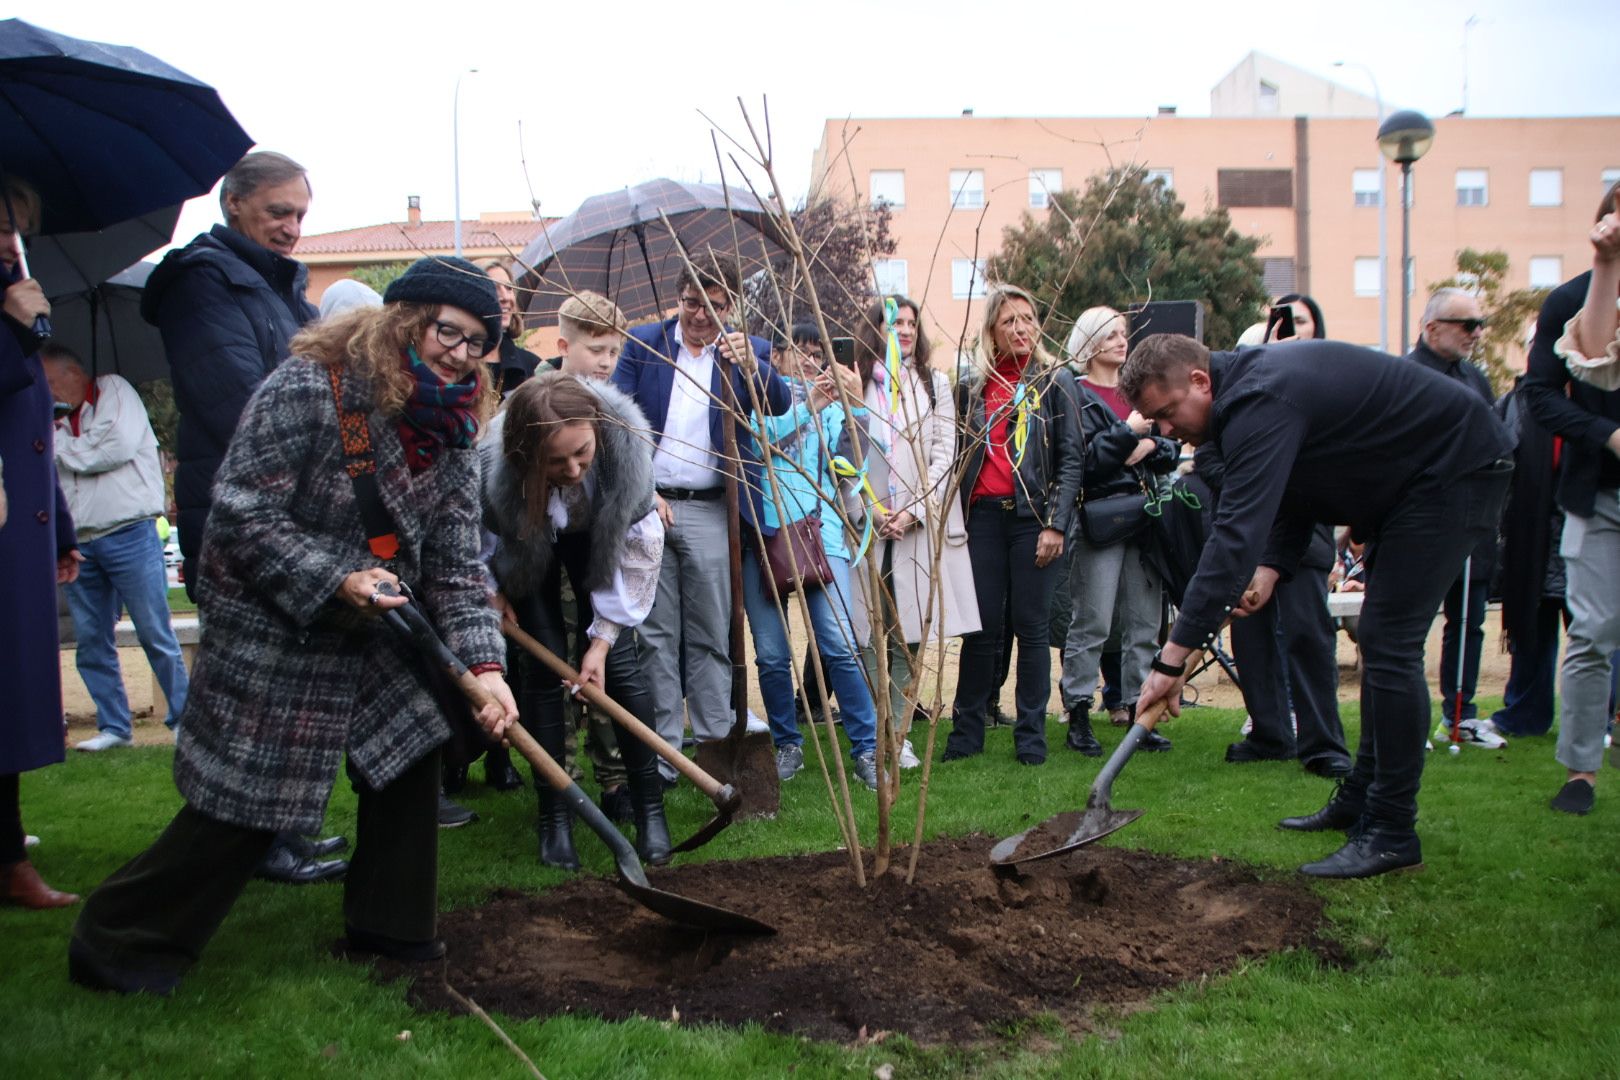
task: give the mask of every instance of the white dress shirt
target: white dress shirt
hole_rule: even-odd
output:
[[[722,483],[717,448],[712,445],[709,412],[713,399],[711,388],[715,366],[715,347],[714,342],[693,354],[686,348],[678,320],[673,335],[676,346],[675,369],[669,404],[662,435],[652,456],[656,487],[700,490],[718,487]]]

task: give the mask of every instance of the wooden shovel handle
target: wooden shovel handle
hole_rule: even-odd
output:
[[[684,755],[675,750],[659,735],[595,685],[582,683],[578,672],[540,642],[523,630],[511,619],[503,621],[503,632],[567,683],[581,686],[580,696],[666,760],[712,800],[716,798],[722,787],[721,783]]]
[[[514,749],[539,772],[548,785],[559,791],[566,791],[574,782],[568,774],[533,738],[521,725],[515,723],[506,728],[505,737]],[[495,700],[474,674],[464,669],[454,676],[460,689],[474,707],[481,710],[485,705],[495,704]]]
[[[1162,699],[1148,708],[1146,712],[1137,716],[1134,722],[1150,732],[1168,715],[1168,699]],[[1185,663],[1185,669],[1189,671],[1197,668],[1204,663],[1208,650],[1200,649],[1189,655]],[[1216,633],[1216,637],[1232,623],[1229,616]],[[1254,598],[1254,592],[1250,590],[1244,593],[1243,599],[1247,601]]]

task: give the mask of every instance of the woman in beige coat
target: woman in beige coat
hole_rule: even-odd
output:
[[[877,640],[887,640],[889,697],[894,721],[903,732],[912,719],[904,698],[928,646],[981,628],[958,491],[956,411],[949,380],[929,365],[930,347],[921,332],[917,303],[898,295],[873,305],[862,324],[856,352],[872,438],[867,465],[867,482],[855,491],[862,513],[872,513],[872,533],[868,551],[854,574],[860,599],[854,614],[855,631],[871,683],[877,686]],[[899,341],[898,393],[892,393],[886,357],[890,333]],[[881,605],[871,596],[867,560],[877,559],[883,582]],[[902,766],[917,764],[908,742],[903,744]],[[855,518],[864,531],[864,517]]]

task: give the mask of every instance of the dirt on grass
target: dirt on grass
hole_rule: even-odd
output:
[[[976,1045],[1037,1014],[1050,1013],[1073,1032],[1084,1032],[1095,1007],[1135,1008],[1155,993],[1278,951],[1305,948],[1340,963],[1338,949],[1319,938],[1324,901],[1299,883],[1263,879],[1250,868],[1219,860],[1190,861],[1095,845],[1044,862],[991,870],[988,836],[931,841],[923,850],[914,886],[903,883],[904,852],[894,861],[900,869],[859,890],[844,852],[714,863],[650,871],[653,886],[751,915],[779,928],[774,937],[717,935],[681,928],[640,908],[605,878],[581,878],[538,896],[500,891],[486,905],[444,915],[439,930],[449,947],[447,982],[488,1010],[528,1018],[570,1013],[735,1025],[755,1020],[769,1030],[846,1043],[902,1033],[922,1044]],[[410,997],[422,1009],[461,1011],[434,973],[384,965],[380,977],[418,976]]]

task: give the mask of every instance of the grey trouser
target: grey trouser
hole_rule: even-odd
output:
[[[1090,702],[1097,686],[1101,656],[1106,643],[1115,639],[1121,652],[1121,700],[1127,705],[1134,704],[1157,647],[1162,602],[1160,581],[1145,565],[1139,541],[1128,541],[1101,548],[1092,546],[1075,530],[1069,580],[1072,608],[1071,621],[1062,656],[1061,697],[1065,710]]]
[[[678,751],[687,719],[699,742],[721,738],[730,731],[734,718],[730,705],[730,622],[731,600],[727,514],[724,499],[670,501],[675,524],[667,530],[655,605],[640,631],[644,661],[650,678],[657,732]],[[666,779],[675,779],[674,769],[660,759],[660,769]]]
[[[1592,518],[1566,515],[1560,551],[1566,562],[1566,602],[1570,617],[1561,684],[1560,718],[1556,757],[1568,770],[1593,773],[1600,767],[1609,713],[1610,685],[1610,655],[1620,647],[1620,500],[1614,490],[1599,489]]]

